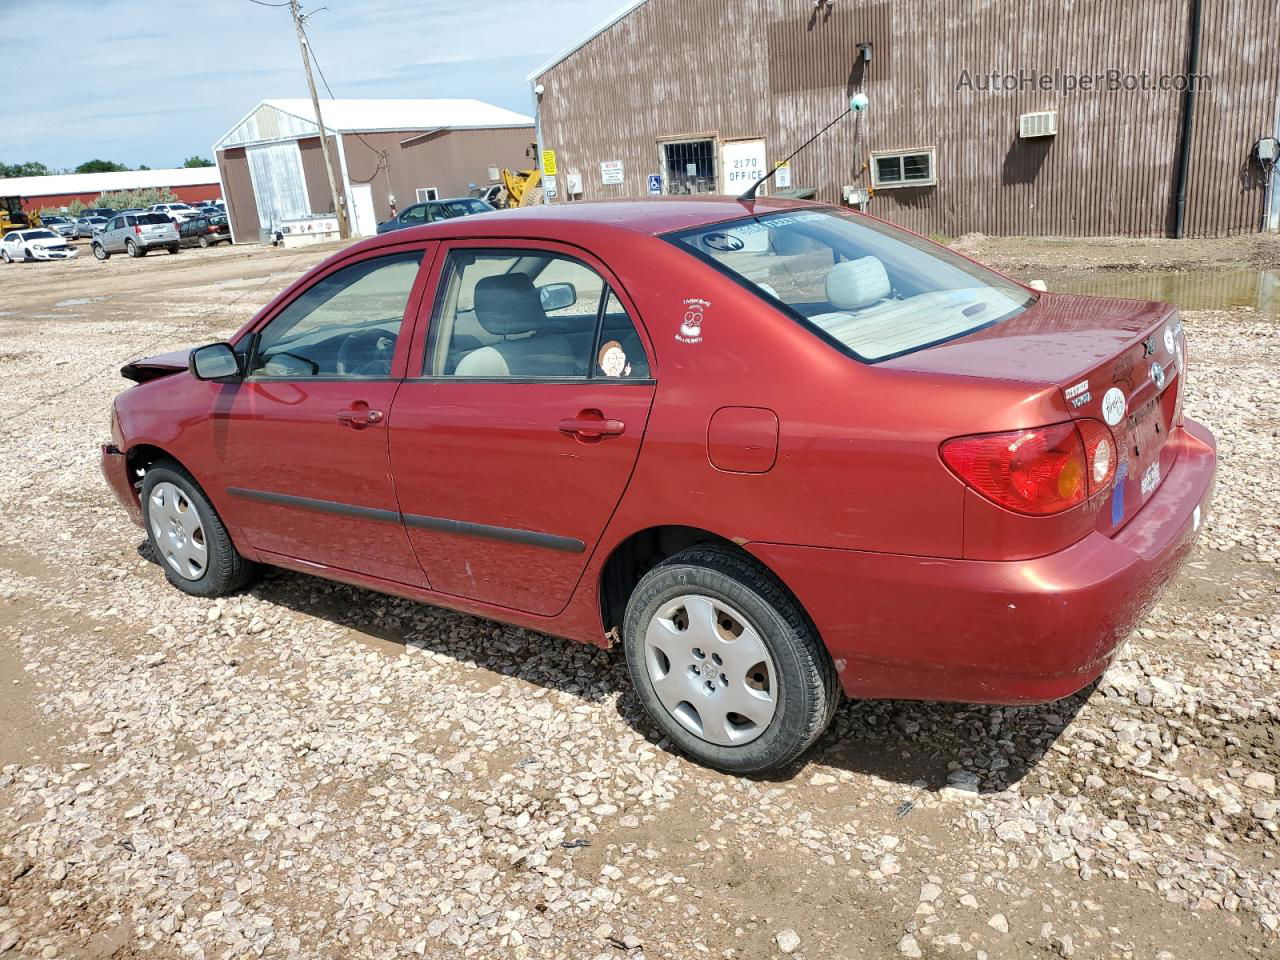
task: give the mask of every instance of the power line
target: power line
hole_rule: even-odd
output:
[[[362,144],[378,158],[378,162],[372,174],[368,179],[362,180],[355,178],[350,178],[353,183],[372,183],[380,172],[386,171],[389,178],[389,152],[385,150],[379,150],[369,143],[359,131],[351,131]],[[304,26],[303,31],[312,60],[325,88],[331,99],[337,99],[333,93],[316,54],[314,46]],[[321,12],[317,10],[312,13]]]
[[[251,3],[265,7],[278,8],[282,8],[290,6],[290,2],[266,2],[266,0],[250,0]]]

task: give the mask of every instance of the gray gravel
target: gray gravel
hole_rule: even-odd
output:
[[[620,655],[280,571],[241,597],[201,602],[170,589],[100,480],[96,458],[122,358],[218,338],[319,257],[233,249],[175,258],[6,267],[6,311],[0,329],[0,687],[0,957],[605,957],[1064,957],[1179,958],[1276,956],[1280,913],[1280,696],[1277,584],[1280,399],[1276,321],[1246,309],[1185,313],[1192,370],[1188,410],[1216,430],[1222,459],[1216,502],[1192,562],[1097,687],[1053,706],[1018,709],[894,702],[844,704],[831,731],[799,766],[771,779],[735,779],[704,770],[665,750],[629,692]]]

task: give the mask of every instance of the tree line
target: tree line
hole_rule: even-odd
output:
[[[72,169],[53,169],[38,161],[32,161],[11,164],[0,161],[0,179],[9,178],[53,175],[59,173],[81,173],[122,172],[134,169],[143,171],[152,169],[145,164],[132,169],[125,164],[96,158],[85,162]],[[201,168],[214,166],[214,162],[197,154],[185,159],[181,166],[185,168]]]

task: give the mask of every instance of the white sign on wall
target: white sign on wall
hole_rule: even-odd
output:
[[[791,188],[791,171],[788,163],[778,165],[773,181],[776,186],[780,191]]]
[[[601,177],[601,181],[603,185],[620,184],[624,183],[624,170],[622,161],[605,161],[600,164]]]
[[[764,140],[755,140],[727,141],[722,144],[722,162],[724,173],[724,192],[733,195],[739,195],[767,172]]]
[[[542,179],[544,194],[548,198],[554,198],[558,195],[557,184],[557,180],[555,175],[544,175]]]

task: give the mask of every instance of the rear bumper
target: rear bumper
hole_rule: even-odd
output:
[[[129,477],[126,455],[112,444],[103,444],[101,448],[101,470],[106,481],[116,498],[136,525],[143,526],[143,521],[140,503]]]
[[[1072,694],[1101,675],[1135,625],[1154,604],[1190,552],[1211,497],[1216,468],[1216,445],[1209,430],[1189,419],[1170,441],[1181,443],[1177,464],[1148,503],[1113,539],[1095,532],[1060,552],[1029,560],[1004,562],[940,559],[760,543],[747,546],[790,586],[813,619],[836,664],[845,692],[854,697],[922,699],[1009,704],[1048,702]]]

